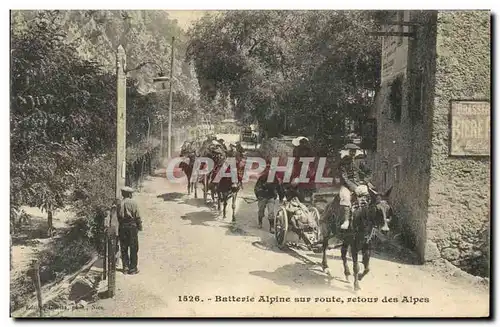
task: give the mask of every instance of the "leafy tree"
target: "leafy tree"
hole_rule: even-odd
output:
[[[372,104],[375,87],[378,83],[379,51],[378,40],[367,35],[375,23],[370,13],[358,11],[232,11],[217,15],[203,17],[189,32],[190,40],[186,59],[194,62],[200,82],[201,92],[213,100],[217,94],[228,95],[237,101],[236,112],[239,116],[254,117],[271,134],[284,133],[307,133],[326,145],[334,148],[342,142],[346,119],[358,121],[365,119],[367,110]]]
[[[51,234],[51,221],[54,211],[68,204],[68,191],[85,187],[90,192],[91,183],[84,186],[82,182],[76,178],[91,167],[99,169],[95,164],[107,153],[114,151],[116,134],[116,77],[106,71],[98,63],[81,58],[75,45],[67,41],[68,36],[61,27],[61,14],[56,11],[41,11],[36,14],[31,21],[13,30],[11,48],[12,75],[11,80],[11,206],[16,209],[23,205],[36,206],[48,212],[49,232]],[[142,117],[149,117],[155,122],[155,107],[152,97],[142,95],[138,92],[135,81],[131,79],[129,83],[127,104],[131,114],[128,127],[130,145],[137,143],[146,137],[147,130]],[[15,217],[15,209],[11,218]]]
[[[71,45],[64,43],[64,34],[57,28],[56,15],[50,12],[44,12],[19,33],[13,35],[11,47],[12,68],[11,91],[12,96],[11,115],[11,193],[14,207],[25,204],[39,207],[48,212],[50,231],[52,211],[64,206],[64,193],[71,184],[71,175],[92,152],[97,152],[108,147],[112,135],[109,130],[110,114],[106,107],[109,103],[109,80],[97,64],[78,58],[74,49]]]

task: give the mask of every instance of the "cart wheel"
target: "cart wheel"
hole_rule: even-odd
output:
[[[277,244],[280,249],[284,247],[286,243],[286,237],[288,230],[288,219],[286,211],[283,207],[280,207],[275,217],[275,235],[277,242]]]
[[[321,240],[320,215],[318,209],[314,207],[309,208],[312,210],[316,223],[316,227],[317,225],[315,232],[316,241],[320,241]]]

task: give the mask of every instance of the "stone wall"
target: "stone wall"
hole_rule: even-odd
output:
[[[403,73],[403,92],[401,118],[399,122],[391,117],[390,82],[382,85],[379,94],[377,116],[377,151],[372,155],[374,160],[372,167],[374,171],[374,182],[378,188],[386,189],[392,185],[391,202],[398,216],[398,223],[390,228],[401,231],[407,246],[416,252],[423,263],[424,257],[424,251],[426,238],[425,227],[427,216],[429,194],[428,189],[429,183],[433,96],[433,79],[435,63],[434,58],[436,22],[437,13],[430,11],[411,11],[410,16],[411,21],[422,22],[421,26],[415,29],[416,37],[409,40],[408,57],[408,67]],[[420,66],[425,67],[424,74],[424,81],[428,86],[423,94],[422,105],[414,104],[412,92],[420,92],[420,85],[412,72]],[[415,110],[419,113],[419,119],[413,119]]]
[[[428,251],[437,248],[441,257],[468,272],[485,276],[488,272],[489,253],[490,205],[490,157],[466,157],[454,158],[449,156],[449,122],[450,100],[479,99],[490,99],[491,78],[490,73],[490,13],[486,11],[444,11],[438,13],[437,30],[437,54],[434,111],[433,119],[431,176],[428,219],[427,224]]]

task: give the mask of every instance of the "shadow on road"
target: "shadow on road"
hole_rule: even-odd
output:
[[[376,251],[372,251],[372,257],[380,260],[387,261],[399,264],[410,265],[418,265],[418,260],[415,254],[411,253],[398,253],[392,250],[385,247],[380,249],[376,249]]]
[[[243,200],[246,205],[251,205],[249,204],[257,203],[257,199],[254,198],[256,197],[243,196],[238,197]]]
[[[195,199],[196,198],[188,198],[178,203],[180,204],[184,204],[196,207],[198,208],[203,207],[207,207],[207,206],[204,201],[203,197]]]
[[[198,212],[194,212],[181,216],[182,221],[183,220],[187,220],[191,221],[191,225],[205,226],[209,226],[205,223],[211,221],[215,221],[218,215],[216,212],[200,211]]]
[[[173,192],[171,193],[165,193],[157,196],[157,198],[161,198],[165,201],[175,201],[180,199],[186,194],[177,192]]]
[[[378,242],[373,245],[374,247],[371,257],[374,258],[395,263],[409,265],[418,265],[418,260],[415,254],[401,246],[395,246],[386,242]],[[255,246],[263,250],[276,252],[287,253],[294,256],[295,251],[293,251],[294,246],[289,246],[287,250],[283,251],[278,248],[276,242],[274,235],[265,232],[267,228],[265,220],[263,229],[243,227],[247,235],[260,237],[260,241],[251,243]],[[329,248],[326,253],[328,260],[335,260],[341,262],[340,251],[340,245],[339,241],[332,241],[334,239],[330,240]],[[322,253],[314,253],[311,251],[307,250],[307,257],[316,258],[320,261],[322,260]],[[251,203],[251,198],[248,198],[248,203],[246,200],[243,204],[244,209],[239,211],[240,214],[246,211],[253,206]],[[351,261],[350,255],[348,254],[349,261]],[[361,253],[359,253],[360,258],[361,260]],[[300,250],[300,246],[296,248]]]
[[[227,227],[226,235],[233,236],[248,236],[249,234],[248,232],[234,224],[229,224]]]
[[[273,272],[263,271],[253,271],[249,274],[270,280],[278,285],[287,286],[296,289],[301,289],[305,287],[315,287],[320,289],[324,289],[325,285],[330,287],[332,290],[353,293],[351,286],[344,281],[337,278],[332,279],[328,278],[324,273],[319,273],[317,269],[312,269],[312,265],[300,262],[286,265],[279,268]],[[338,281],[342,282],[342,284],[336,282]]]
[[[336,255],[331,253],[332,250],[328,250],[330,251],[327,251],[327,259],[330,260],[342,260],[340,255]],[[322,260],[322,253],[312,253],[308,255],[311,257],[317,258],[318,260]],[[348,254],[348,258],[350,259],[350,257]],[[340,253],[339,249],[338,252],[336,253]]]
[[[396,253],[394,250],[388,249],[388,246],[378,247],[373,250],[370,257],[380,260],[387,261],[399,264],[410,265],[416,265],[418,264],[413,254],[401,253]],[[337,260],[341,260],[341,255],[332,255],[330,251],[337,251],[338,254],[340,254],[340,248],[338,249],[329,249],[327,252],[327,256],[328,260],[333,259]],[[311,253],[309,256],[322,260],[322,253]],[[351,261],[350,249],[347,256],[349,261]],[[361,261],[362,255],[360,251],[358,257]]]

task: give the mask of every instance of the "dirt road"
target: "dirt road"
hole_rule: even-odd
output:
[[[164,178],[155,177],[145,183],[144,188],[136,196],[144,217],[144,231],[140,233],[139,275],[128,276],[117,273],[117,290],[115,299],[102,300],[84,310],[65,312],[63,316],[96,317],[177,317],[181,316],[218,317],[242,316],[249,317],[295,316],[309,317],[388,316],[488,316],[489,295],[486,290],[453,281],[422,267],[384,260],[379,256],[372,258],[371,271],[361,283],[362,290],[356,293],[352,289],[352,284],[344,281],[338,250],[330,250],[329,261],[334,279],[329,280],[319,266],[322,257],[311,252],[293,251],[283,252],[276,247],[274,237],[267,232],[267,223],[262,230],[257,229],[256,203],[248,203],[240,199],[237,208],[237,222],[234,226],[230,224],[230,210],[226,221],[219,220],[216,212],[203,204],[203,200],[187,196],[183,184],[169,185]],[[240,197],[253,198],[253,185],[246,185]],[[280,301],[272,303],[258,300],[267,300],[266,296]],[[389,299],[399,302],[383,302]],[[403,302],[405,296],[409,302]]]

